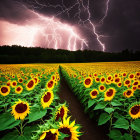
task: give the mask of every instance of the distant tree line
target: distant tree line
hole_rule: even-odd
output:
[[[124,50],[122,52],[116,53],[107,52],[97,51],[86,50],[82,51],[78,50],[79,51],[73,51],[63,50],[57,49],[59,50],[50,49],[46,49],[38,47],[32,48],[23,47],[15,45],[11,45],[13,46],[0,46],[0,64],[10,64],[29,63],[67,63],[86,62],[104,62],[123,61],[139,61],[140,59],[140,51],[132,52],[134,51]]]

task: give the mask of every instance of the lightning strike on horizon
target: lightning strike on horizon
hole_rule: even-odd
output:
[[[67,14],[69,17],[69,11],[73,9],[76,6],[78,6],[78,11],[76,12],[74,17],[78,17],[78,20],[79,18],[78,24],[84,24],[84,25],[88,23],[89,24],[90,24],[93,35],[97,36],[96,37],[96,39],[100,46],[102,47],[102,51],[105,51],[106,48],[104,43],[101,41],[101,37],[103,37],[103,35],[100,35],[97,33],[95,24],[92,22],[91,17],[90,9],[89,4],[90,3],[89,0],[87,0],[87,2],[88,3],[84,4],[83,0],[76,0],[76,2],[71,6],[67,8],[64,4],[63,0],[62,1],[62,3],[57,5],[53,5],[48,3],[49,4],[42,4],[40,3],[36,0],[34,0],[35,3],[41,6],[46,7],[51,7],[55,8],[57,7],[61,8],[61,11],[55,14],[57,15],[55,15],[56,17],[64,13],[68,13]],[[108,8],[109,0],[107,0],[106,3],[106,7],[105,14],[101,20],[100,22],[102,22],[103,24],[103,22],[106,17],[108,13]],[[82,9],[85,9],[83,10],[87,13],[84,14],[88,14],[88,15],[87,19],[83,20],[80,18]]]

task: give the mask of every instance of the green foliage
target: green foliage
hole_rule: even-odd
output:
[[[102,113],[99,118],[98,123],[98,125],[102,125],[106,123],[109,119],[110,120],[111,117],[110,116],[108,113]]]

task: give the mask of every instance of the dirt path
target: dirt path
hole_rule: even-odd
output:
[[[61,81],[61,85],[60,92],[58,93],[61,99],[61,102],[67,101],[68,105],[69,105],[69,109],[72,115],[73,119],[77,120],[76,121],[76,123],[78,123],[82,125],[82,127],[81,131],[84,132],[84,135],[83,135],[78,139],[83,140],[106,140],[108,139],[105,133],[105,128],[101,127],[98,127],[96,122],[93,120],[89,119],[89,116],[88,115],[84,113],[84,109],[83,107],[75,96],[74,93],[73,94],[70,88],[69,88],[67,84],[62,77]]]

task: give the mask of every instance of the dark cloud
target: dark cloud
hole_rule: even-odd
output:
[[[110,0],[109,4],[109,8],[107,17],[105,19],[103,24],[98,23],[104,15],[105,11],[106,1],[108,0],[90,0],[90,8],[92,20],[97,25],[97,32],[106,36],[101,39],[105,43],[106,47],[106,51],[121,51],[125,49],[127,49],[140,50],[140,38],[139,40],[140,34],[140,0]],[[28,21],[28,19],[32,20],[38,17],[30,10],[27,8],[31,8],[36,7],[36,9],[35,10],[45,15],[49,15],[49,16],[58,14],[59,13],[63,10],[65,10],[58,6],[57,7],[57,8],[51,6],[49,7],[42,6],[48,4],[57,5],[61,4],[62,0],[41,0],[39,1],[43,4],[38,7],[38,4],[34,4],[31,0],[19,0],[0,0],[0,19],[3,19],[10,22],[17,24],[22,24],[30,21]],[[62,20],[60,21],[65,21],[75,25],[78,26],[81,31],[81,32],[88,40],[89,44],[89,48],[92,49],[101,50],[101,48],[99,44],[96,39],[96,36],[92,34],[91,30],[87,29],[88,26],[89,28],[89,24],[86,24],[86,26],[76,24],[78,23],[78,17],[75,16],[75,14],[78,10],[78,6],[74,6],[70,11],[68,16],[66,12],[62,14],[61,14],[57,17]],[[63,0],[66,7],[69,7],[73,5],[76,1],[77,0]],[[86,10],[85,12],[84,9],[81,13],[81,17],[83,20],[87,18]],[[23,6],[26,5],[27,7]]]

